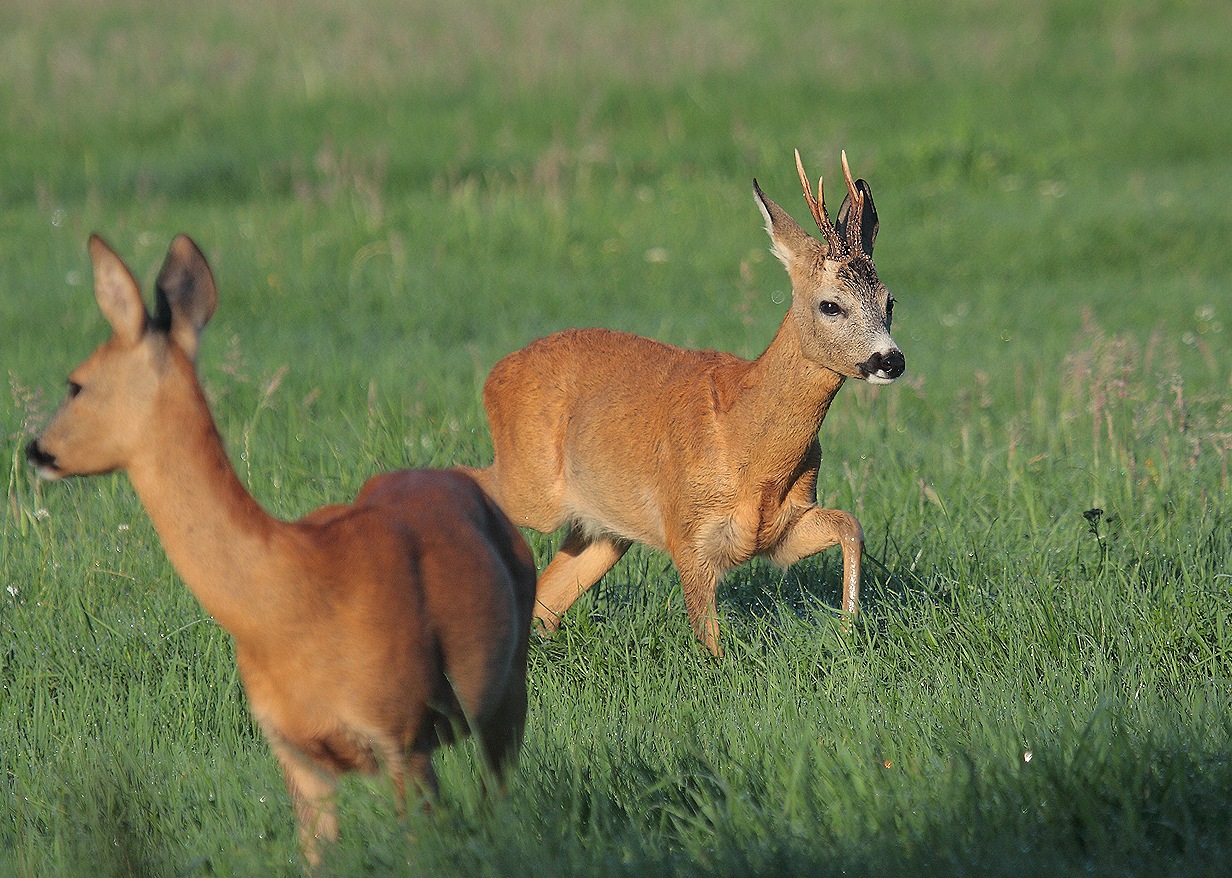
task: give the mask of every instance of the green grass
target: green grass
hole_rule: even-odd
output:
[[[59,399],[63,377],[107,332],[91,298],[86,235],[104,233],[148,288],[171,236],[186,230],[204,247],[220,283],[221,306],[205,338],[200,369],[239,474],[265,506],[287,518],[349,495],[376,469],[486,462],[491,450],[478,397],[486,371],[505,353],[562,326],[603,325],[753,357],[767,344],[783,314],[788,280],[768,250],[749,179],[803,220],[790,149],[798,145],[811,172],[836,180],[840,147],[873,188],[881,220],[877,268],[898,299],[895,331],[909,370],[893,388],[847,385],[823,425],[820,500],[859,516],[869,541],[862,616],[849,630],[836,617],[840,559],[832,552],[783,571],[759,562],[732,572],[719,590],[726,659],[714,664],[693,641],[667,557],[637,548],[571,611],[558,638],[532,646],[528,740],[507,796],[485,801],[469,745],[439,754],[443,797],[433,814],[398,818],[383,785],[350,781],[341,798],[343,840],[327,859],[326,874],[557,875],[1225,875],[1232,866],[1232,354],[1232,213],[1231,21],[1219,2],[815,4],[788,12],[770,2],[579,2],[193,4],[13,0],[0,6],[0,364],[8,384],[0,412],[7,490],[0,547],[0,875],[296,875],[291,811],[274,761],[249,720],[227,640],[176,578],[124,476],[38,485],[22,460],[22,447]],[[532,536],[541,563],[555,538]]]

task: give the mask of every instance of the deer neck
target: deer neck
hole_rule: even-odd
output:
[[[752,428],[747,435],[749,469],[762,472],[759,481],[771,481],[791,477],[814,442],[831,402],[845,380],[844,376],[803,356],[797,325],[788,313],[767,350],[750,365],[736,406],[744,409],[738,417]]]
[[[269,515],[243,487],[227,455],[199,383],[190,371],[173,375],[158,400],[158,420],[143,441],[143,450],[127,466],[128,475],[160,538],[171,563],[203,608],[238,640],[285,608],[285,601],[264,586],[262,572],[270,569],[274,533],[287,525]]]

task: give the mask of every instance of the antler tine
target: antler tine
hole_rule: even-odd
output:
[[[860,232],[864,203],[863,194],[856,188],[849,166],[845,150],[841,150],[841,159],[845,179],[851,201],[851,213],[847,227],[848,243],[853,252],[861,249]]]
[[[846,184],[854,206],[862,209],[863,205],[863,196],[856,188],[849,166],[845,150],[841,151],[841,160]]]
[[[820,229],[823,227],[823,215],[820,209],[818,202],[813,195],[809,180],[803,167],[801,158],[798,148],[794,151],[797,170],[807,203],[815,221]]]
[[[817,198],[814,198],[807,175],[804,169],[799,150],[795,149],[795,157],[798,173],[804,192],[805,197],[813,217],[827,244],[836,257],[842,246],[836,231],[829,219],[825,206],[824,198],[823,177],[819,176],[817,192]]]

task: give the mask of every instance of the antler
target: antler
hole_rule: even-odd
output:
[[[804,170],[798,148],[795,152],[797,169],[806,200],[816,224],[825,239],[832,257],[839,257],[846,248],[829,219],[824,200],[823,177],[819,176],[818,185],[818,198],[814,198],[807,175]],[[850,185],[850,174],[848,180]]]
[[[846,227],[847,245],[853,253],[862,250],[861,237],[861,226],[864,207],[864,195],[857,188],[850,171],[846,154],[844,149],[841,154],[843,171],[851,202],[851,213]]]

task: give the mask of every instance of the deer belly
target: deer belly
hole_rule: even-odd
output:
[[[665,466],[662,430],[647,413],[627,400],[609,399],[606,408],[596,408],[603,416],[589,410],[572,418],[563,451],[563,505],[570,518],[589,532],[604,533],[662,549],[666,542],[665,518],[673,517],[673,508],[664,500],[674,495],[670,474],[680,469]],[[624,428],[618,432],[612,430],[613,422]]]
[[[656,506],[652,503],[617,507],[611,504],[582,501],[571,505],[570,521],[592,538],[613,537],[623,540],[641,543],[657,549],[666,549],[666,541],[663,523]]]
[[[571,522],[592,537],[612,536],[662,549],[665,545],[665,535],[660,505],[653,491],[631,484],[596,483],[582,474],[571,479],[565,502]]]

